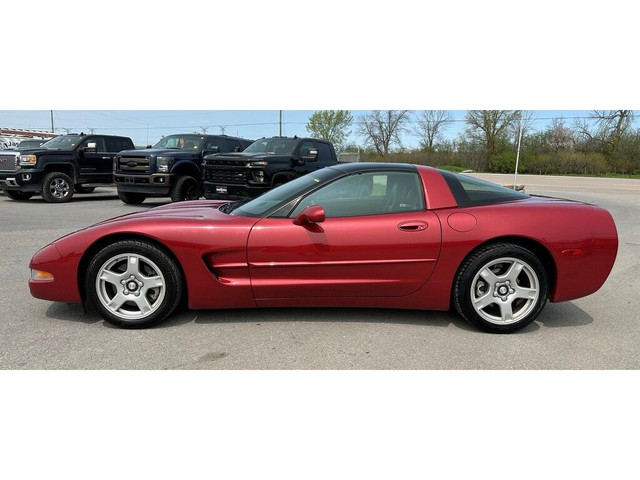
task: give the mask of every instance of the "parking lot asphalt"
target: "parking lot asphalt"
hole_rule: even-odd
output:
[[[472,328],[455,313],[364,309],[302,309],[181,311],[156,328],[141,330],[121,330],[108,325],[96,313],[85,313],[81,307],[32,299],[28,289],[28,262],[35,252],[58,237],[101,220],[163,204],[167,199],[148,200],[138,207],[121,203],[114,188],[99,188],[92,194],[76,196],[71,203],[58,205],[45,203],[39,196],[21,203],[0,195],[0,273],[0,369],[638,369],[640,365],[640,323],[637,309],[640,287],[640,180],[519,176],[516,183],[524,185],[528,193],[562,197],[595,203],[608,209],[615,219],[619,235],[619,252],[612,274],[601,290],[586,298],[558,304],[548,303],[540,317],[526,329],[511,335],[489,335]],[[503,184],[513,184],[513,175],[476,175]]]

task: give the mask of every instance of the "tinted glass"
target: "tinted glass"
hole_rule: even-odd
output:
[[[441,172],[453,194],[456,201],[459,206],[471,206],[505,202],[523,199],[530,197],[526,194],[489,182],[468,176],[445,171]]]

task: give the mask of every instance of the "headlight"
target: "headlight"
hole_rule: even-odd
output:
[[[157,167],[157,171],[161,173],[168,173],[172,164],[173,164],[174,158],[172,157],[166,157],[158,156],[157,159],[156,163]]]
[[[266,161],[251,161],[246,164],[246,167],[263,167],[268,165],[268,162]]]
[[[20,159],[19,162],[20,166],[32,166],[36,164],[37,159],[35,155],[20,155]]]

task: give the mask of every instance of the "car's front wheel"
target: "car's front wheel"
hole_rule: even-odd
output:
[[[183,284],[180,271],[175,262],[166,252],[151,243],[135,240],[123,240],[107,246],[97,253],[89,263],[85,280],[85,287],[89,301],[106,321],[117,326],[127,328],[140,328],[152,326],[161,322],[173,312],[180,302],[183,294]]]
[[[545,305],[549,290],[547,273],[541,261],[530,251],[518,245],[504,243],[491,245],[482,248],[465,260],[455,279],[453,300],[456,310],[471,324],[483,330],[494,333],[505,333],[519,330],[532,323]]]

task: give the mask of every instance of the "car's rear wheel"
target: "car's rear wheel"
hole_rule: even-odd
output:
[[[118,195],[121,201],[126,204],[132,204],[137,205],[143,203],[146,198],[146,195],[141,193],[124,192],[118,191]]]
[[[104,248],[95,255],[88,266],[85,284],[88,300],[106,321],[117,326],[127,328],[141,328],[156,325],[169,316],[180,303],[183,293],[183,286],[181,274],[174,260],[165,252],[153,244],[135,240],[127,240],[117,242]]]
[[[542,263],[531,251],[517,245],[505,243],[490,245],[479,250],[465,260],[454,282],[454,307],[471,324],[483,330],[494,333],[505,333],[519,330],[532,323],[545,305],[548,294],[548,279],[546,271]]]
[[[69,176],[61,172],[48,172],[43,179],[42,196],[45,201],[52,203],[62,203],[70,201],[74,194],[74,184]]]
[[[10,198],[14,200],[22,201],[23,200],[27,200],[34,196],[34,192],[26,192],[11,190],[5,190],[4,193]]]
[[[95,187],[88,187],[80,185],[76,185],[75,188],[76,193],[83,194],[89,194],[95,191]]]
[[[188,176],[180,176],[178,179],[172,189],[170,195],[173,202],[177,202],[191,200],[198,200],[201,195],[199,183],[194,177]]]

